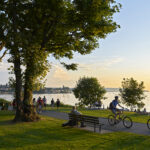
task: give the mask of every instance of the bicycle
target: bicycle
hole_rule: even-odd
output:
[[[148,129],[150,129],[150,119],[148,119],[147,124]]]
[[[132,119],[124,114],[123,115],[123,110],[122,113],[121,113],[119,118],[119,114],[118,112],[117,116],[115,120],[115,115],[109,115],[108,118],[108,123],[112,126],[113,126],[120,123],[122,120],[124,127],[129,128],[131,128],[133,124]]]

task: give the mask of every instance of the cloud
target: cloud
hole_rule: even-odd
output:
[[[102,61],[100,60],[96,61],[98,60],[94,60],[87,63],[80,63],[78,68],[83,70],[86,71],[90,71],[94,69],[95,71],[95,69],[99,69],[104,70],[109,68],[116,64],[121,63],[123,60],[123,58],[119,57],[113,57],[115,58],[106,59]]]
[[[46,78],[47,80],[46,86],[51,87],[59,87],[63,85],[67,86],[71,86],[73,85],[75,81],[74,82],[73,78],[67,70],[63,68],[63,66],[57,64],[53,65],[52,63],[52,67]]]
[[[114,58],[107,60],[103,63],[105,67],[109,67],[115,64],[117,64],[123,61],[123,58],[119,57],[115,57],[117,58]]]
[[[80,64],[82,63],[78,64],[78,68],[81,69],[85,70],[86,71],[90,71],[92,66],[92,64],[82,64],[84,63]]]
[[[67,71],[60,66],[58,65],[53,65],[53,71],[54,69],[53,74],[53,78],[58,79],[56,80],[60,80],[67,81],[71,79]]]

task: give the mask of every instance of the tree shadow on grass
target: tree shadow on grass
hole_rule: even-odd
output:
[[[7,149],[11,148],[14,149],[20,147],[18,148],[22,148],[26,146],[30,146],[34,145],[43,144],[48,142],[50,143],[54,141],[55,142],[60,141],[58,142],[72,141],[80,139],[80,137],[84,136],[85,138],[88,133],[88,132],[72,128],[63,128],[59,126],[61,125],[56,124],[56,126],[51,126],[46,125],[45,127],[39,126],[34,126],[34,123],[33,126],[29,128],[23,127],[22,126],[22,130],[20,129],[16,131],[18,132],[11,132],[11,131],[7,133],[3,136],[0,135],[0,148],[4,148]],[[11,122],[7,121],[2,124],[8,124]]]
[[[0,121],[0,126],[9,125],[15,125],[16,123],[12,121],[14,120],[7,120],[5,121]]]
[[[0,111],[0,126],[9,125],[10,125],[14,124],[13,119],[14,119],[14,115],[15,113],[11,111]]]
[[[9,116],[13,116],[15,113],[15,111],[11,111],[3,110],[1,111],[0,112],[0,116],[2,117]]]
[[[111,133],[106,135],[102,137],[101,138],[99,142],[98,143],[94,143],[93,146],[92,144],[90,148],[91,150],[98,149],[96,150],[101,149],[105,149],[112,150],[110,149],[114,150],[121,149],[127,150],[125,149],[137,149],[141,150],[143,146],[143,143],[148,141],[149,139],[145,136],[138,136],[135,134],[130,134],[130,135],[126,133],[122,136],[118,135],[123,133],[119,132],[115,134],[113,134]],[[145,148],[147,149],[146,146]],[[119,140],[118,138],[119,136]]]

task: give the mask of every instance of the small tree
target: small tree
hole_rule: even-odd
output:
[[[122,98],[123,103],[132,108],[130,109],[133,109],[133,107],[137,107],[139,109],[143,108],[145,104],[141,101],[145,98],[144,91],[144,82],[139,83],[135,80],[133,78],[127,79],[129,78],[124,78],[122,82],[122,88],[119,89],[121,98]]]
[[[106,93],[106,91],[103,86],[101,86],[96,78],[90,77],[92,78],[86,77],[84,77],[79,79],[76,86],[73,91],[75,96],[75,97],[79,99],[81,105],[90,105],[90,106],[97,101],[98,101],[103,98],[104,94]]]

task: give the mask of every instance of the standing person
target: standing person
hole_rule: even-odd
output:
[[[102,105],[102,104],[101,100],[95,102],[95,106],[98,107],[99,110],[100,108]]]
[[[44,95],[43,101],[45,109],[46,109],[47,101],[46,97]]]
[[[4,102],[2,102],[2,106],[1,110],[5,110],[5,106]]]
[[[14,98],[12,103],[13,107],[13,110],[16,110],[16,100]]]
[[[51,103],[51,107],[54,107],[54,99],[52,97]]]
[[[102,101],[100,99],[98,102],[99,104],[100,109],[102,105]]]
[[[37,99],[33,98],[33,105],[35,108],[36,104],[36,100]]]
[[[37,112],[37,105],[36,100],[37,99],[33,98],[33,106],[36,112]]]
[[[38,104],[38,113],[41,113],[42,112],[43,102],[42,98],[40,97],[39,97],[37,102]]]
[[[57,110],[60,106],[60,100],[58,98],[56,102]]]

